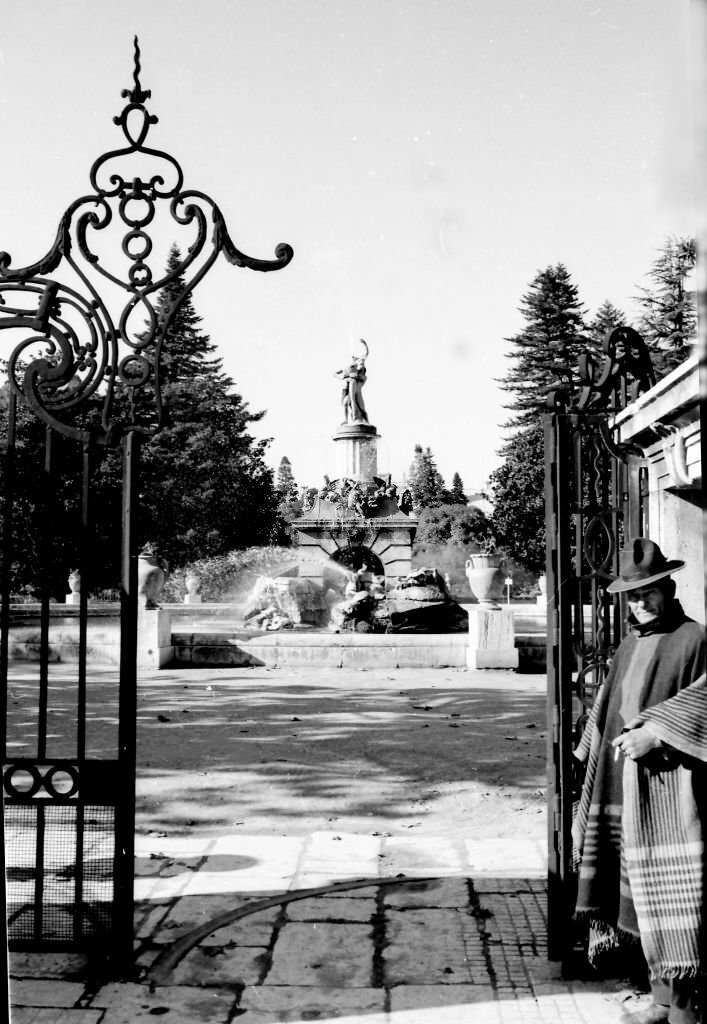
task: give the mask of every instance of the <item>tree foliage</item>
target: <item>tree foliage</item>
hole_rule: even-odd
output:
[[[651,285],[647,288],[641,287],[637,296],[640,312],[637,328],[650,350],[656,377],[661,378],[690,356],[696,335],[697,321],[695,290],[690,288],[690,279],[696,265],[696,247],[694,239],[670,236],[663,243],[648,275]]]
[[[542,424],[536,424],[516,433],[512,445],[507,445],[505,462],[493,472],[490,479],[494,509],[491,521],[499,541],[506,549],[512,558],[531,572],[542,573],[545,568],[544,475],[544,440]]]
[[[453,476],[451,489],[445,493],[445,503],[450,504],[467,504],[467,497],[465,493],[462,479],[459,473],[455,472]]]
[[[594,315],[588,322],[586,328],[586,335],[592,347],[598,351],[600,350],[606,335],[618,327],[627,325],[625,314],[608,300],[605,300]]]
[[[536,274],[518,308],[527,323],[520,332],[506,340],[512,348],[506,354],[511,363],[506,377],[500,381],[501,389],[512,397],[505,407],[513,413],[506,426],[510,428],[525,428],[534,424],[544,410],[548,392],[555,387],[575,383],[577,374],[578,358],[586,343],[584,328],[584,308],[579,299],[578,290],[565,266],[560,263],[547,267]]]
[[[140,520],[141,540],[152,542],[169,563],[175,565],[270,541],[276,523],[277,502],[272,473],[264,458],[269,442],[255,440],[249,432],[250,425],[261,420],[264,412],[251,412],[229,376],[224,373],[214,343],[203,331],[190,294],[181,304],[169,328],[163,350],[164,381],[162,391],[167,414],[165,427],[145,446],[142,463]],[[184,280],[179,273],[159,294],[156,311],[159,324],[164,322],[173,299],[184,290]],[[174,272],[180,263],[179,251],[173,246],[168,262],[168,273]]]
[[[280,500],[296,499],[298,493],[298,488],[294,476],[290,460],[287,456],[283,456],[280,461],[277,472],[276,487]]]
[[[415,567],[429,566],[436,567],[444,574],[448,574],[454,588],[459,589],[465,586],[465,562],[471,553],[480,550],[493,540],[492,525],[480,509],[462,504],[447,504],[426,507],[421,511],[412,554]]]
[[[434,457],[430,448],[423,449],[420,444],[416,444],[414,450],[414,457],[408,475],[408,486],[411,492],[414,506],[418,508],[425,508],[442,504],[445,487],[443,478],[437,467]]]

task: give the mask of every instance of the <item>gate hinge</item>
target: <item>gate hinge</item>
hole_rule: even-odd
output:
[[[559,709],[554,705],[552,712],[552,728],[553,742],[558,744],[559,740]]]

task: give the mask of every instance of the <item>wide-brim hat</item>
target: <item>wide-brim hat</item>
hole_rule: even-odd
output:
[[[658,545],[647,538],[636,538],[621,550],[619,558],[620,574],[607,588],[608,593],[620,593],[647,586],[682,569],[686,563],[682,560],[667,560]]]

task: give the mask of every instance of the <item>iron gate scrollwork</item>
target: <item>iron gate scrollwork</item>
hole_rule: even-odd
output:
[[[579,387],[575,392],[565,389],[551,393],[545,418],[545,485],[546,523],[548,722],[548,953],[550,960],[565,960],[572,947],[570,916],[574,901],[571,840],[572,807],[576,784],[571,754],[613,654],[623,635],[624,610],[620,600],[607,593],[607,584],[618,575],[618,554],[622,537],[645,535],[648,531],[644,499],[646,471],[640,450],[617,442],[612,433],[612,416],[655,383],[649,353],[639,334],[626,326],[607,333],[601,354],[585,353],[579,362]]]
[[[132,954],[135,761],[137,696],[137,568],[138,464],[141,441],[157,434],[164,420],[161,386],[161,354],[173,317],[221,253],[231,264],[264,272],[286,267],[294,253],[289,245],[277,245],[273,261],[243,254],[230,239],[220,208],[205,193],[185,188],[181,167],[171,154],[146,146],[148,133],[158,119],[145,107],[151,93],[140,85],[140,51],[135,38],[133,85],[121,93],[127,102],[115,120],[127,144],[98,157],[90,171],[91,192],[75,200],[63,214],[52,249],[36,263],[16,270],[8,253],[0,253],[0,329],[16,340],[7,364],[9,384],[2,451],[2,533],[0,655],[8,940],[12,948],[89,947],[99,936],[120,960]],[[91,544],[105,510],[92,507],[92,479],[107,450],[122,447],[121,556],[119,668],[116,677],[89,657],[88,591],[92,582]],[[12,625],[19,612],[11,607],[14,550],[25,525],[17,505],[21,475],[34,472],[39,476],[43,531],[36,544],[39,585],[38,629],[32,635],[34,662],[13,661]],[[50,634],[57,579],[53,578],[52,527],[54,513],[72,513],[72,553],[81,581],[76,662],[56,666]],[[30,468],[17,433],[18,417],[28,409],[44,430],[42,465]],[[155,242],[169,244],[176,234],[184,243],[178,266],[156,272]],[[97,704],[117,709],[117,729],[97,728],[88,711]],[[154,297],[174,281],[184,283],[162,317],[156,316]],[[67,498],[70,466],[78,493]],[[116,253],[123,262],[122,273],[109,258]]]

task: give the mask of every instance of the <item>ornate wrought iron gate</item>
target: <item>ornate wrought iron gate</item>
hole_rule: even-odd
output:
[[[274,260],[258,260],[241,253],[231,241],[221,211],[206,194],[184,188],[182,169],[171,155],[145,146],[148,130],[158,119],[145,108],[150,95],[140,84],[140,53],[136,38],[133,87],[122,92],[127,104],[115,120],[128,144],[98,158],[89,172],[92,191],[73,202],[62,217],[55,242],[47,255],[31,266],[15,270],[7,253],[0,254],[0,329],[16,340],[9,357],[2,457],[2,559],[0,569],[0,661],[8,939],[12,948],[79,947],[98,943],[119,961],[130,958],[132,948],[137,652],[138,465],[141,442],[159,432],[164,416],[160,391],[160,354],[176,310],[222,252],[231,264],[267,272],[286,266],[294,255],[288,244],[277,245]],[[94,507],[92,482],[111,451],[122,450],[119,653],[116,671],[93,660],[87,596],[97,582],[91,568],[96,531],[115,510]],[[75,621],[78,627],[75,661],[56,664],[56,596],[63,595],[67,557],[80,572],[81,586]],[[19,609],[11,605],[18,548],[29,546],[36,565],[37,628],[17,631]],[[155,239],[169,245],[176,231],[187,253],[174,271],[159,277],[150,261]],[[163,319],[156,316],[153,295],[177,279],[186,282]],[[29,526],[21,496],[28,477],[37,475],[40,513]],[[122,273],[106,262],[109,240],[115,235],[128,269]],[[40,465],[28,461],[27,431],[42,434]],[[55,549],[58,520],[63,523],[61,558]]]
[[[618,553],[621,537],[646,535],[645,473],[640,451],[617,443],[612,435],[611,417],[654,383],[649,354],[639,334],[624,326],[607,335],[601,360],[587,353],[579,363],[580,393],[573,395],[566,391],[551,394],[545,422],[545,480],[547,569],[548,769],[548,936],[550,960],[565,961],[573,946],[570,918],[575,897],[570,834],[575,783],[571,754],[615,648],[622,639],[624,612],[620,601],[607,593],[606,586],[618,573]]]

